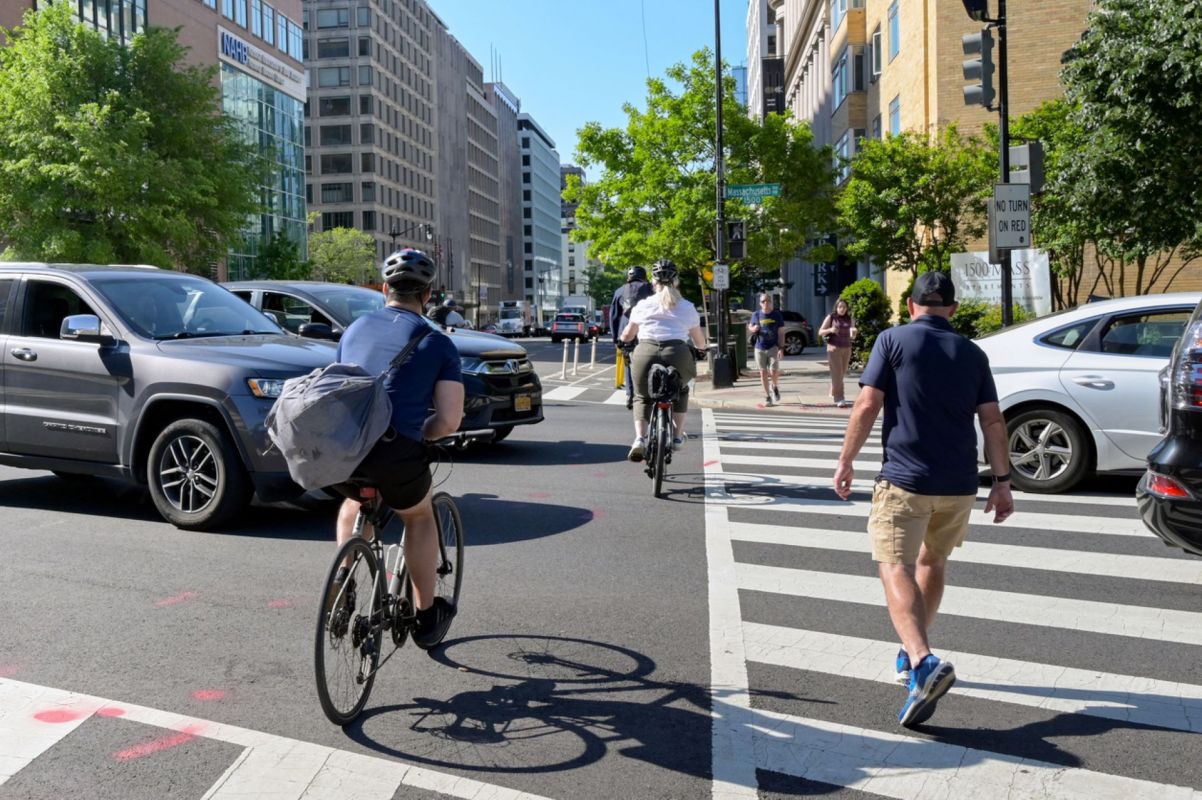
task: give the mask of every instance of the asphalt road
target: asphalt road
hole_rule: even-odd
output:
[[[858,466],[852,503],[837,502],[828,484],[843,423],[829,417],[718,409],[690,413],[688,446],[675,458],[666,500],[652,500],[650,481],[624,458],[630,439],[630,419],[613,387],[612,346],[599,347],[597,367],[562,371],[562,345],[525,341],[544,381],[547,419],[497,446],[470,450],[438,473],[462,509],[468,543],[462,611],[445,646],[431,656],[408,647],[384,668],[362,720],[344,732],[325,721],[314,694],[311,662],[316,593],[331,556],[332,506],[257,506],[231,531],[183,533],[160,521],[144,494],[104,481],[67,482],[44,473],[0,469],[0,574],[5,600],[0,632],[0,798],[220,798],[231,797],[517,797],[507,789],[555,798],[866,797],[1139,797],[1198,799],[1202,794],[1202,562],[1166,548],[1143,529],[1134,511],[1131,478],[1098,479],[1067,497],[1019,497],[1017,515],[1001,527],[974,518],[967,544],[954,557],[933,645],[957,665],[959,680],[928,726],[905,732],[894,719],[904,693],[892,682],[895,643],[863,534],[877,442],[870,441]]]

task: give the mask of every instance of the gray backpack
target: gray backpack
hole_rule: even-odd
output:
[[[415,347],[432,330],[423,324],[384,372],[375,376],[355,364],[334,363],[303,376],[287,380],[266,419],[269,437],[284,457],[292,480],[307,490],[323,488],[346,481],[390,427],[392,408],[385,386],[385,379],[393,370],[404,364]]]

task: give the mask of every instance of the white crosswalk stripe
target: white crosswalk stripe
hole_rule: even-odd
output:
[[[880,470],[879,427],[857,459],[853,501],[836,499],[830,485],[846,422],[828,417],[708,410],[704,411],[707,546],[710,559],[711,651],[714,688],[714,796],[755,797],[757,778],[738,760],[752,758],[756,769],[888,797],[1175,798],[1202,800],[1202,780],[1193,769],[1177,773],[1165,764],[1152,776],[1124,772],[1128,761],[1093,756],[1091,737],[1062,743],[1064,762],[1047,763],[1013,752],[1005,737],[989,736],[990,717],[979,718],[974,745],[933,740],[882,721],[883,728],[838,720],[842,711],[824,710],[822,697],[800,702],[808,711],[798,714],[758,707],[750,677],[787,673],[822,676],[847,690],[894,682],[897,641],[879,639],[881,627],[859,633],[855,627],[874,613],[886,625],[887,613],[866,530],[873,476]],[[1133,496],[1091,492],[1058,496],[1015,493],[1016,515],[1000,526],[982,508],[989,489],[981,487],[967,540],[952,557],[939,617],[947,630],[979,631],[976,648],[961,648],[936,625],[932,646],[957,668],[958,681],[931,724],[960,698],[1025,710],[1050,727],[1045,736],[1072,736],[1074,718],[1092,718],[1099,737],[1131,725],[1189,738],[1202,733],[1202,683],[1195,665],[1202,656],[1202,601],[1192,599],[1202,585],[1202,561],[1167,552],[1139,519]],[[1042,657],[1028,660],[1012,655],[1000,630],[1045,631]],[[1124,649],[1117,661],[1125,671],[1052,644],[1066,637],[1091,653]],[[792,599],[805,603],[795,623],[778,615]],[[1157,661],[1157,649],[1184,648],[1171,664]],[[893,721],[896,708],[882,709],[881,720]],[[753,617],[775,609],[772,623]],[[863,557],[853,572],[847,555]],[[817,628],[815,613],[831,615]]]

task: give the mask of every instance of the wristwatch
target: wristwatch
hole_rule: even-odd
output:
[[[1012,473],[1008,472],[1002,475],[994,475],[992,480],[995,485],[1001,483],[1009,483],[1011,479],[1011,474]]]

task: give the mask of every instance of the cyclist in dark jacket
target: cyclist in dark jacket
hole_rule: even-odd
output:
[[[609,313],[610,330],[616,346],[620,344],[620,335],[628,321],[631,310],[642,300],[653,295],[653,290],[647,279],[646,269],[641,266],[635,266],[628,269],[626,275],[626,283],[615,291]],[[624,386],[626,394],[626,409],[633,409],[634,391],[630,362],[626,359],[624,374]]]

